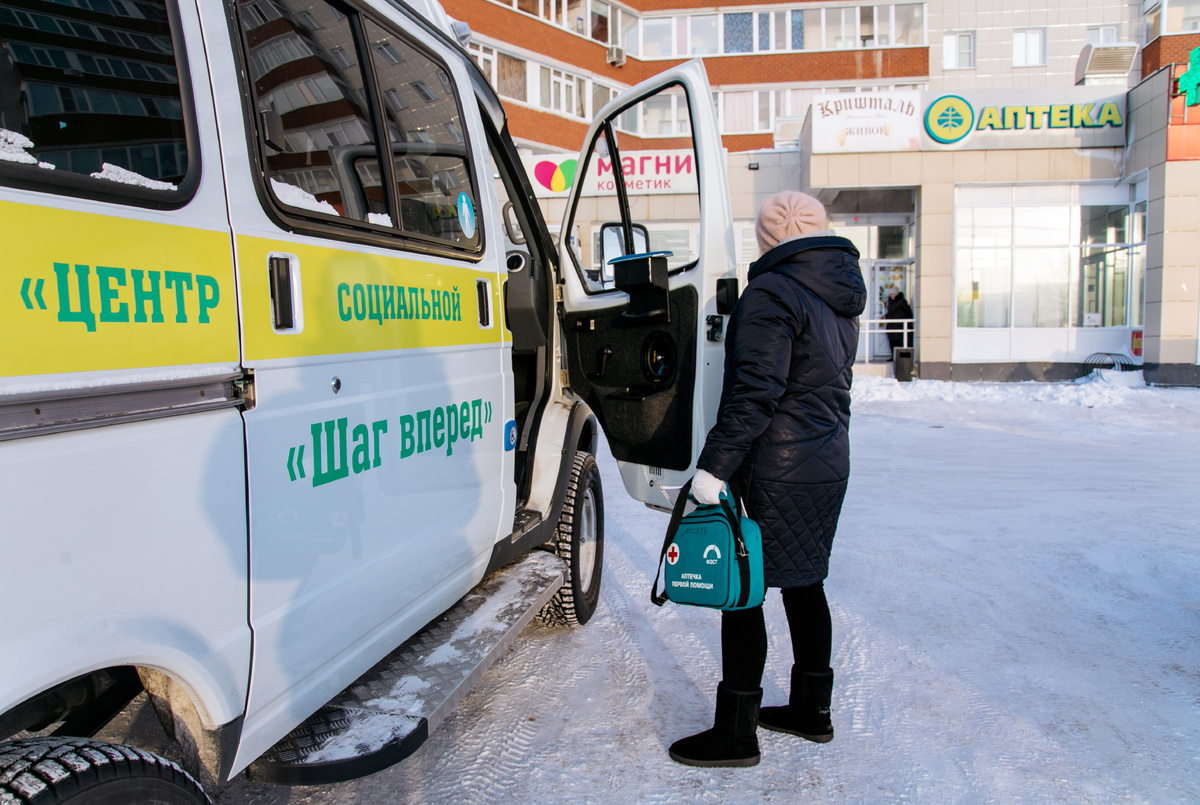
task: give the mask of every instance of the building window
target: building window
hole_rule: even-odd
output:
[[[1013,31],[1013,67],[1045,66],[1045,29],[1026,29]]]
[[[435,94],[424,81],[417,80],[410,83],[410,85],[418,95],[426,102],[431,102],[435,100],[436,96]]]
[[[894,45],[921,45],[925,43],[924,30],[924,4],[917,3],[915,4],[899,4],[894,7]]]
[[[525,102],[528,100],[527,81],[528,72],[527,67],[527,62],[504,53],[497,53],[497,92],[502,96]]]
[[[1120,25],[1088,26],[1086,33],[1086,42],[1091,45],[1110,44],[1120,41]]]
[[[1168,0],[1165,19],[1165,33],[1195,32],[1200,30],[1200,0]]]
[[[733,13],[724,15],[724,53],[747,53],[753,51],[753,37],[752,30],[754,13]]]
[[[1147,43],[1158,37],[1162,32],[1161,28],[1162,22],[1162,12],[1161,5],[1156,5],[1145,12],[1143,21],[1144,23],[1144,43]]]
[[[974,32],[956,32],[943,34],[943,69],[949,70],[960,69],[970,69],[975,67],[975,37]]]
[[[590,27],[590,35],[592,39],[603,44],[607,44],[609,40],[609,18],[610,8],[608,3],[597,0],[592,0],[591,4]]]
[[[331,49],[330,53],[335,63],[343,68],[350,68],[353,64],[346,51],[345,48],[339,46]]]
[[[924,3],[906,3],[881,5],[750,12],[739,11],[720,14],[699,14],[642,19],[642,58],[676,58],[685,55],[737,54],[755,52],[778,52],[828,49],[860,49],[924,44]]]
[[[698,15],[690,17],[690,47],[689,52],[693,55],[711,55],[719,52],[719,46],[717,20],[717,15]]]
[[[301,12],[300,18],[305,27],[306,27],[310,30],[317,30],[322,28],[322,27],[313,15],[308,12]]]
[[[407,108],[408,106],[398,91],[394,88],[390,88],[385,91],[385,96],[389,104],[394,111],[399,111]]]
[[[638,16],[620,8],[620,43],[628,55],[637,56],[640,52],[638,38]]]
[[[616,93],[615,91],[603,85],[593,82],[592,87],[592,107],[591,112],[592,116],[597,116],[602,108],[609,102]]]
[[[540,70],[540,103],[542,107],[577,117],[586,117],[586,83],[585,79],[543,66]]]
[[[391,43],[386,42],[381,44],[377,44],[376,48],[390,64],[398,64],[404,59]]]
[[[643,56],[648,59],[670,57],[672,53],[673,18],[642,19]]]

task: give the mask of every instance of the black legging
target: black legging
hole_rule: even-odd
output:
[[[810,586],[782,589],[782,596],[792,641],[795,665],[802,670],[817,672],[825,671],[830,667],[832,630],[830,613],[822,582]],[[735,690],[754,690],[760,687],[768,649],[763,609],[759,606],[751,609],[723,612],[721,630],[723,675],[725,684]]]

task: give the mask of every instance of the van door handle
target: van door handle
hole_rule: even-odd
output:
[[[275,330],[292,330],[295,325],[291,270],[291,261],[287,256],[271,255],[268,259],[270,290],[272,301],[273,323]]]
[[[490,281],[483,279],[477,279],[476,284],[479,324],[480,328],[487,329],[491,327],[491,296]]]

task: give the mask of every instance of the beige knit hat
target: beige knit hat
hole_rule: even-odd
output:
[[[801,235],[809,234],[825,229],[826,215],[823,205],[816,199],[799,191],[783,191],[772,196],[764,202],[756,219],[755,230],[761,253],[765,253],[780,242]]]

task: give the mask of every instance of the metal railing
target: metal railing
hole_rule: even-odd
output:
[[[883,343],[888,343],[886,335],[904,335],[904,345],[910,347],[915,346],[915,319],[864,319],[860,318],[860,354],[864,355],[863,362],[867,363],[892,360],[890,344],[882,355],[875,350],[877,339],[872,337],[881,337]],[[893,329],[889,329],[890,326],[902,325]]]

